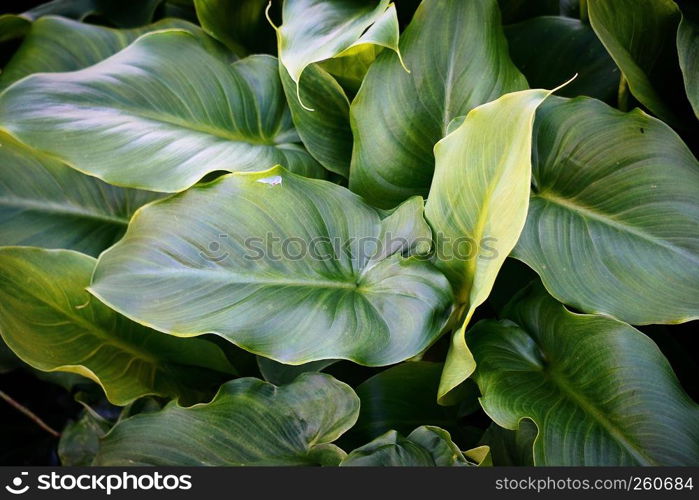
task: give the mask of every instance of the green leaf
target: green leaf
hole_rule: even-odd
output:
[[[4,68],[0,76],[0,90],[30,74],[44,72],[64,72],[82,69],[97,63],[113,55],[127,46],[143,34],[169,28],[178,28],[190,32],[212,53],[226,58],[225,50],[216,42],[205,35],[200,28],[183,20],[167,19],[139,28],[121,30],[87,24],[60,17],[46,16],[33,23],[23,43]]]
[[[355,423],[360,403],[350,387],[325,374],[307,373],[302,375],[292,384],[280,387],[252,378],[238,379],[224,384],[212,402],[183,409],[172,402],[160,412],[134,416],[117,424],[103,441],[94,464],[103,466],[146,465],[170,466],[301,465],[337,465],[346,453],[331,443]]]
[[[699,317],[699,163],[681,140],[668,126],[638,110],[625,114],[592,99],[581,98],[570,100],[555,98],[545,104],[537,114],[534,137],[533,191],[526,225],[514,253],[515,257],[525,262],[540,275],[547,289],[559,300],[585,312],[607,314],[633,324],[678,323]]]
[[[667,123],[677,126],[690,117],[684,93],[676,46],[677,28],[680,16],[679,9],[673,0],[587,0],[591,25],[622,72],[634,97],[656,115]]]
[[[472,109],[505,93],[526,88],[526,81],[509,59],[506,41],[500,25],[499,12],[495,0],[444,0],[422,2],[411,23],[401,37],[400,48],[411,74],[404,70],[397,55],[385,50],[372,65],[357,96],[351,106],[351,120],[355,138],[350,177],[350,188],[377,206],[392,207],[411,196],[427,194],[434,169],[433,146],[446,135],[449,123],[455,118],[466,114]]]
[[[78,420],[72,421],[68,423],[61,433],[60,439],[57,452],[62,466],[90,466],[98,451],[99,447],[99,440],[109,431],[111,424],[92,411],[85,409],[81,414]]]
[[[42,3],[31,9],[18,15],[10,14],[0,16],[0,26],[4,22],[4,18],[11,16],[15,18],[21,18],[30,23],[45,16],[60,16],[81,21],[90,16],[100,17],[121,28],[130,28],[140,26],[150,22],[158,5],[163,0],[141,0],[134,2],[125,2],[121,0],[54,0]],[[4,40],[1,35],[0,40]]]
[[[311,362],[300,365],[286,365],[257,355],[257,362],[261,375],[266,381],[276,385],[283,385],[291,383],[300,375],[307,372],[319,372],[336,362],[336,360],[323,360]]]
[[[448,432],[438,427],[430,426],[421,426],[416,429],[405,438],[395,431],[391,430],[367,444],[354,450],[342,461],[341,466],[375,466],[427,467],[464,466],[471,465],[464,455],[452,441]]]
[[[367,2],[358,2],[354,0],[285,0],[282,12],[283,24],[277,29],[279,58],[298,90],[303,72],[309,65],[329,59],[342,54],[346,50],[365,44],[374,44],[394,49],[399,57],[398,46],[399,29],[395,7],[386,0],[375,0]]]
[[[89,68],[69,73],[32,75],[13,85],[0,95],[0,123],[23,142],[61,158],[72,167],[116,185],[167,192],[181,191],[196,183],[204,174],[218,170],[239,171],[260,171],[279,163],[303,175],[322,176],[324,171],[298,143],[278,76],[276,59],[270,56],[252,56],[230,65],[208,53],[193,35],[183,31],[174,30],[145,35],[120,52]]]
[[[682,18],[679,25],[677,36],[677,46],[679,57],[679,62],[683,75],[686,92],[695,114],[699,119],[699,58],[697,54],[699,54],[699,7],[694,4],[682,5]]]
[[[510,321],[483,320],[469,332],[469,344],[478,363],[474,377],[482,393],[481,404],[488,415],[499,425],[508,429],[516,429],[523,418],[534,420],[539,432],[534,444],[534,464],[539,465],[693,465],[699,460],[699,408],[683,391],[668,362],[654,343],[645,335],[626,324],[608,317],[573,314],[547,295],[541,286],[526,288],[504,313]]]
[[[194,0],[197,17],[203,29],[211,36],[223,43],[234,52],[242,57],[252,53],[272,53],[276,47],[274,31],[265,17],[265,9],[271,2],[267,0]]]
[[[509,430],[501,427],[493,422],[482,436],[481,443],[487,446],[491,455],[493,465],[498,466],[533,466],[533,445],[538,433],[536,425],[530,420],[525,418],[520,420],[516,430]]]
[[[514,23],[538,16],[558,15],[561,9],[562,0],[497,0],[502,14],[503,23],[506,24]]]
[[[417,256],[406,258],[401,253],[428,251],[431,241],[429,228],[423,218],[422,199],[413,198],[392,213],[381,212],[365,204],[358,196],[333,183],[302,178],[278,167],[262,173],[233,174],[146,207],[135,214],[124,239],[101,255],[90,291],[124,315],[172,335],[189,336],[213,332],[251,352],[291,365],[326,359],[347,359],[370,366],[393,364],[420,353],[438,337],[452,306],[448,281],[428,262]]]
[[[12,40],[23,37],[29,30],[31,26],[31,21],[24,16],[12,14],[4,14],[0,16],[0,43],[6,42]]]
[[[461,125],[435,146],[435,173],[425,210],[426,216],[435,234],[435,264],[449,278],[454,290],[457,306],[464,314],[458,314],[457,321],[465,317],[461,327],[455,331],[445,365],[438,397],[445,403],[447,394],[470,376],[475,366],[464,337],[466,328],[476,308],[488,297],[500,268],[514,246],[525,223],[529,200],[531,172],[531,144],[534,115],[537,107],[551,92],[544,90],[529,90],[509,94],[472,110]]]
[[[350,103],[344,91],[333,77],[317,64],[309,65],[304,72],[304,78],[299,90],[300,101],[297,97],[296,85],[280,62],[279,71],[284,90],[294,124],[304,145],[312,156],[327,169],[345,177],[349,177],[350,160],[352,153],[353,138],[350,123],[349,115]],[[313,112],[303,107],[302,102],[311,107]]]
[[[338,80],[337,81],[354,95],[357,93],[367,73],[369,68],[384,49],[383,47],[376,45],[365,44],[344,51],[341,55],[318,64],[325,70]]]
[[[361,407],[357,423],[348,434],[355,443],[365,443],[391,430],[406,435],[419,425],[425,424],[441,427],[459,438],[463,433],[457,422],[458,415],[456,407],[445,407],[437,405],[435,399],[442,369],[442,363],[422,362],[407,362],[388,369],[368,379],[355,389],[361,401]],[[476,403],[477,390],[470,397]]]
[[[612,104],[616,103],[620,72],[589,25],[576,19],[557,16],[545,16],[531,19],[505,28],[512,60],[526,77],[532,88],[554,88],[577,74],[577,78],[559,92],[562,96],[573,97],[580,95],[594,97]]]
[[[49,248],[67,248],[96,256],[119,239],[125,231],[130,217],[138,207],[159,197],[156,193],[114,187],[78,172],[19,143],[8,135],[0,131],[0,246],[22,245]]]
[[[93,258],[68,250],[48,250],[26,247],[2,247],[0,251],[0,332],[7,345],[24,361],[33,367],[45,371],[62,371],[80,374],[100,384],[113,404],[124,405],[137,398],[149,394],[182,399],[187,402],[196,402],[210,396],[210,391],[232,371],[222,352],[212,343],[198,339],[177,339],[128,321],[97,301],[86,292],[95,263]]]

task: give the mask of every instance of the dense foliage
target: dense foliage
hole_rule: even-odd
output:
[[[53,0],[0,15],[0,366],[4,416],[3,463],[61,463],[65,465],[699,465],[698,364],[689,331],[699,317],[699,8],[691,2],[658,0],[287,0]]]

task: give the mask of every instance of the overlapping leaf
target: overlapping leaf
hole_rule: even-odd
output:
[[[531,88],[553,88],[577,75],[576,79],[559,91],[561,95],[571,97],[585,95],[603,100],[611,104],[616,103],[620,72],[589,25],[576,19],[558,16],[540,16],[505,28],[512,60],[526,77]]]
[[[676,323],[699,317],[699,163],[682,141],[668,126],[638,110],[625,114],[592,99],[582,98],[571,100],[555,98],[545,104],[536,116],[533,190],[527,222],[514,254],[537,271],[547,288],[556,298],[583,311],[609,314],[632,324]]]
[[[461,327],[456,330],[446,362],[438,396],[443,398],[471,374],[475,366],[464,338],[465,330],[474,311],[489,295],[500,267],[516,243],[525,221],[528,207],[531,172],[531,140],[535,109],[551,92],[543,90],[529,90],[508,94],[491,103],[483,105],[471,111],[462,124],[435,147],[436,166],[434,178],[426,206],[426,216],[435,234],[435,263],[449,279],[454,289],[457,306],[463,312],[456,320],[465,319]]]
[[[354,450],[342,461],[341,466],[396,466],[409,467],[462,466],[473,465],[452,441],[448,432],[438,427],[430,426],[420,426],[409,434],[407,438],[393,430],[386,433],[367,444]]]
[[[689,2],[681,3],[682,13],[682,18],[679,25],[677,37],[677,46],[679,57],[679,63],[682,70],[685,86],[688,98],[693,108],[695,114],[699,119],[699,55],[699,12],[699,6]]]
[[[691,465],[699,461],[699,408],[683,391],[666,359],[650,339],[625,323],[603,316],[573,314],[546,294],[542,287],[526,288],[504,314],[510,321],[483,320],[470,331],[469,344],[478,363],[474,377],[482,392],[481,405],[498,425],[515,430],[523,418],[534,420],[539,433],[534,443],[534,463],[539,465]]]
[[[172,403],[159,412],[135,416],[117,424],[103,441],[95,461],[96,465],[122,466],[129,465],[185,466],[282,465],[337,465],[346,455],[341,449],[331,443],[354,424],[359,408],[359,401],[351,388],[327,375],[306,373],[302,375],[292,384],[280,387],[252,378],[239,379],[224,384],[212,402],[185,409]]]
[[[269,0],[194,0],[197,17],[203,29],[210,35],[223,43],[233,51],[241,56],[259,52],[272,53],[276,45],[273,28],[269,24],[265,16],[265,8],[270,4]]]
[[[33,23],[23,43],[4,68],[0,76],[0,89],[4,89],[12,83],[32,73],[47,72],[64,72],[82,69],[97,63],[120,51],[140,36],[146,33],[171,28],[186,30],[192,34],[211,52],[222,57],[229,57],[221,45],[206,36],[199,27],[183,20],[173,19],[165,19],[150,25],[131,29],[115,29],[82,23],[61,17],[46,16]]]
[[[96,256],[122,236],[133,212],[142,205],[159,197],[156,193],[115,187],[80,173],[19,143],[8,135],[0,131],[0,245],[22,245],[39,247],[72,249]]]
[[[366,443],[391,430],[407,436],[417,425],[431,425],[443,428],[456,438],[464,435],[466,430],[463,426],[457,425],[457,408],[439,406],[435,399],[442,369],[442,363],[422,362],[407,362],[388,369],[370,378],[357,387],[356,391],[362,403],[357,423],[348,434],[353,443]],[[476,390],[469,398],[476,404]]]
[[[599,38],[623,73],[632,94],[645,106],[663,120],[676,126],[682,126],[691,116],[684,93],[676,46],[677,30],[680,14],[678,7],[673,0],[587,0],[591,24]]]
[[[23,361],[40,370],[78,373],[99,383],[112,403],[123,405],[141,396],[151,394],[180,399],[185,402],[196,402],[210,396],[213,389],[233,370],[220,350],[212,343],[198,339],[177,339],[134,323],[120,316],[86,293],[95,262],[93,258],[68,250],[48,250],[26,247],[2,247],[0,251],[0,332],[4,341]]]
[[[123,240],[101,255],[90,290],[112,307],[135,320],[175,335],[186,336],[215,332],[248,351],[288,364],[299,364],[322,359],[348,359],[367,365],[388,365],[416,355],[437,338],[451,308],[451,293],[448,282],[431,264],[416,256],[404,258],[401,253],[428,252],[431,245],[430,230],[422,216],[422,200],[414,197],[391,214],[375,210],[349,191],[330,182],[306,179],[277,168],[261,173],[233,174],[145,208],[135,215]]]
[[[368,43],[389,47],[397,51],[398,33],[398,23],[395,8],[388,0],[374,0],[367,2],[359,2],[351,0],[285,0],[282,13],[282,24],[278,29],[278,41],[279,59],[288,72],[291,79],[298,87],[303,72],[309,65],[332,58],[353,47]]]
[[[324,171],[298,142],[277,74],[277,60],[270,56],[253,56],[230,65],[208,53],[190,33],[174,30],[145,35],[119,53],[87,69],[69,73],[33,75],[10,87],[0,97],[0,123],[16,137],[36,148],[56,155],[77,169],[116,185],[168,192],[180,191],[197,182],[204,174],[217,170],[240,171],[263,170],[279,163],[291,170],[308,176],[322,176]]]
[[[355,140],[350,175],[350,188],[378,206],[392,207],[412,195],[427,195],[434,167],[433,146],[447,134],[448,126],[454,118],[465,115],[472,109],[505,93],[526,88],[526,81],[509,59],[506,42],[500,25],[499,12],[495,0],[445,0],[422,3],[409,26],[401,36],[400,47],[410,74],[404,70],[397,55],[389,50],[382,53],[371,67],[360,91],[351,106],[351,117]]]

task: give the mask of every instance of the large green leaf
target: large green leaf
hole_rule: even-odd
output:
[[[76,250],[95,256],[111,245],[122,236],[133,212],[142,205],[159,197],[156,193],[115,187],[80,173],[19,143],[8,135],[0,131],[0,246],[21,245],[49,248],[64,248]]]
[[[265,172],[232,174],[143,208],[134,215],[124,239],[101,255],[90,290],[112,307],[135,320],[180,337],[214,332],[249,351],[288,364],[300,364],[322,359],[348,359],[365,365],[387,365],[415,356],[437,338],[450,310],[452,297],[448,282],[432,265],[419,256],[403,257],[401,253],[430,251],[431,233],[423,217],[423,200],[414,197],[391,214],[374,209],[343,187],[324,181],[305,179],[278,167]]]
[[[332,61],[335,56],[344,61],[354,58],[356,53],[371,52],[376,47],[386,47],[398,51],[399,26],[395,7],[389,4],[389,0],[358,1],[354,0],[285,0],[283,10],[283,23],[277,30],[280,59],[280,73],[295,125],[304,144],[310,153],[326,168],[345,177],[349,176],[353,140],[349,117],[349,101],[344,91],[326,69],[315,63]]]
[[[538,465],[695,465],[699,460],[699,407],[684,393],[669,364],[656,345],[645,335],[626,324],[608,317],[571,313],[545,293],[541,285],[524,289],[503,314],[511,321],[486,320],[478,323],[469,333],[469,344],[478,363],[474,377],[482,393],[481,403],[485,411],[499,426],[515,430],[523,418],[534,420],[539,432],[534,444],[534,462]]]
[[[210,35],[223,43],[236,53],[242,56],[252,53],[273,53],[276,46],[275,41],[274,31],[265,17],[265,9],[271,2],[267,0],[194,0],[197,17],[203,29]]]
[[[311,362],[300,365],[286,365],[257,355],[257,363],[260,373],[265,381],[269,382],[275,385],[283,385],[291,383],[300,375],[307,372],[320,372],[337,361],[335,360],[323,360]]]
[[[168,192],[185,190],[207,173],[217,170],[240,171],[263,170],[279,163],[303,175],[323,176],[324,169],[298,144],[279,79],[276,59],[270,56],[252,56],[230,65],[208,53],[193,35],[183,31],[173,30],[145,35],[120,52],[93,66],[77,72],[32,75],[13,85],[0,95],[0,123],[23,142],[64,159],[72,167],[116,185]]]
[[[405,438],[394,430],[389,431],[363,446],[354,450],[342,461],[341,466],[398,466],[407,467],[464,466],[471,465],[464,455],[452,441],[448,432],[438,427],[430,426],[422,426],[417,428]]]
[[[124,2],[123,0],[52,0],[38,5],[31,9],[20,14],[4,14],[0,16],[0,42],[15,36],[23,36],[24,32],[30,27],[31,23],[45,16],[61,16],[78,20],[82,20],[90,16],[98,16],[121,28],[130,28],[140,26],[150,22],[157,6],[163,0],[144,0]],[[20,30],[13,29],[6,32],[5,28],[15,28],[22,25]]]
[[[531,18],[539,16],[552,15],[558,15],[561,9],[561,0],[497,0],[501,11],[503,22],[507,24],[518,22]]]
[[[360,403],[350,387],[325,374],[305,373],[292,384],[280,387],[252,378],[239,379],[224,384],[212,402],[184,408],[172,403],[159,412],[135,416],[118,423],[103,441],[95,461],[96,465],[122,466],[127,465],[189,466],[282,465],[337,465],[346,455],[341,449],[331,443],[355,423]]]
[[[531,172],[531,145],[533,121],[536,109],[551,92],[544,90],[529,90],[509,94],[472,110],[460,126],[435,146],[435,173],[425,210],[427,218],[435,234],[435,264],[449,279],[453,287],[458,308],[463,311],[456,320],[463,320],[462,326],[455,331],[445,365],[439,392],[440,400],[470,376],[475,366],[464,337],[466,328],[475,309],[488,297],[500,268],[514,246],[525,223],[529,200]]]
[[[538,434],[538,430],[535,424],[527,418],[519,420],[517,430],[504,429],[493,422],[482,436],[481,443],[489,448],[493,465],[498,466],[533,466],[533,444]]]
[[[112,403],[123,405],[141,396],[151,394],[177,398],[187,402],[196,402],[210,396],[212,391],[232,370],[221,350],[211,343],[200,339],[179,339],[154,331],[123,318],[90,296],[86,291],[96,261],[92,258],[69,250],[47,250],[28,247],[2,247],[0,251],[0,332],[5,342],[23,361],[40,370],[78,373],[99,383]]]
[[[603,100],[611,104],[616,103],[620,74],[618,69],[589,25],[576,19],[558,16],[541,16],[505,28],[512,60],[526,77],[532,88],[553,88],[577,74],[577,78],[560,91],[561,95],[571,97],[585,95]]]
[[[57,450],[62,466],[90,466],[99,449],[99,441],[107,433],[112,425],[95,412],[88,408],[85,408],[77,420],[69,422],[62,431]]]
[[[676,46],[677,28],[680,16],[679,10],[674,0],[587,0],[591,25],[604,45],[623,73],[632,94],[645,106],[664,121],[677,126],[691,116],[684,93]]]
[[[682,12],[682,18],[679,25],[677,37],[677,46],[679,57],[679,62],[683,75],[687,96],[693,108],[695,114],[699,119],[699,4],[686,2],[681,4]]]
[[[345,177],[349,177],[349,171],[353,140],[349,116],[350,103],[344,91],[335,79],[318,64],[309,65],[304,72],[304,78],[299,90],[300,100],[296,96],[297,88],[285,68],[280,62],[279,69],[281,79],[294,124],[303,143],[313,157],[327,169]],[[313,109],[309,111],[301,102]]]
[[[355,141],[350,176],[350,188],[377,206],[391,207],[413,195],[427,195],[434,168],[433,146],[447,134],[449,123],[455,118],[466,114],[473,108],[509,92],[526,88],[526,81],[510,60],[495,0],[443,0],[423,2],[401,38],[400,47],[411,73],[404,70],[396,53],[385,50],[371,67],[360,90],[351,107],[351,118]]]
[[[207,37],[200,28],[183,20],[165,19],[153,24],[138,28],[120,30],[82,23],[61,17],[47,16],[39,19],[33,24],[21,46],[0,73],[0,90],[30,74],[42,72],[64,72],[82,69],[97,63],[111,56],[124,48],[140,36],[146,33],[169,28],[177,28],[185,30],[193,34],[213,53],[225,57],[224,49],[215,41]]]
[[[386,370],[368,379],[355,389],[361,401],[361,407],[357,423],[348,434],[353,443],[365,443],[391,430],[406,435],[419,425],[424,424],[442,427],[456,437],[460,437],[463,429],[457,423],[457,408],[440,406],[436,402],[435,398],[439,384],[442,364],[429,362],[406,362]],[[477,391],[473,391],[471,398],[476,405]]]
[[[395,7],[386,0],[359,1],[355,0],[285,0],[282,12],[282,25],[277,29],[279,58],[298,89],[302,74],[309,65],[335,57],[352,48],[367,43],[386,46],[397,50],[398,34],[398,22]]]
[[[554,98],[540,109],[535,124],[533,190],[526,225],[513,255],[537,271],[547,288],[556,298],[585,312],[608,314],[633,324],[676,323],[699,317],[699,163],[681,140],[668,126],[638,110],[625,114],[592,99],[582,98],[567,100]]]

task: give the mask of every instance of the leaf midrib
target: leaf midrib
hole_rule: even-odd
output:
[[[659,465],[652,458],[648,456],[640,446],[635,443],[602,412],[590,401],[583,395],[578,393],[573,385],[569,383],[565,375],[559,370],[553,369],[545,372],[554,386],[559,389],[562,394],[582,409],[584,413],[591,416],[625,451],[639,462],[639,465]]]
[[[681,247],[676,246],[666,240],[657,237],[651,234],[642,231],[638,228],[618,220],[611,216],[576,202],[572,199],[563,197],[548,190],[543,190],[532,195],[533,198],[539,198],[547,202],[558,206],[574,213],[582,217],[594,220],[617,230],[648,242],[656,246],[659,246],[679,255],[695,263],[699,264],[699,258]]]
[[[85,210],[81,207],[70,205],[65,205],[58,203],[25,199],[12,197],[0,198],[0,206],[5,207],[14,207],[31,211],[42,212],[50,215],[69,216],[95,220],[111,224],[122,226],[127,226],[129,221],[128,218],[109,215]]]

